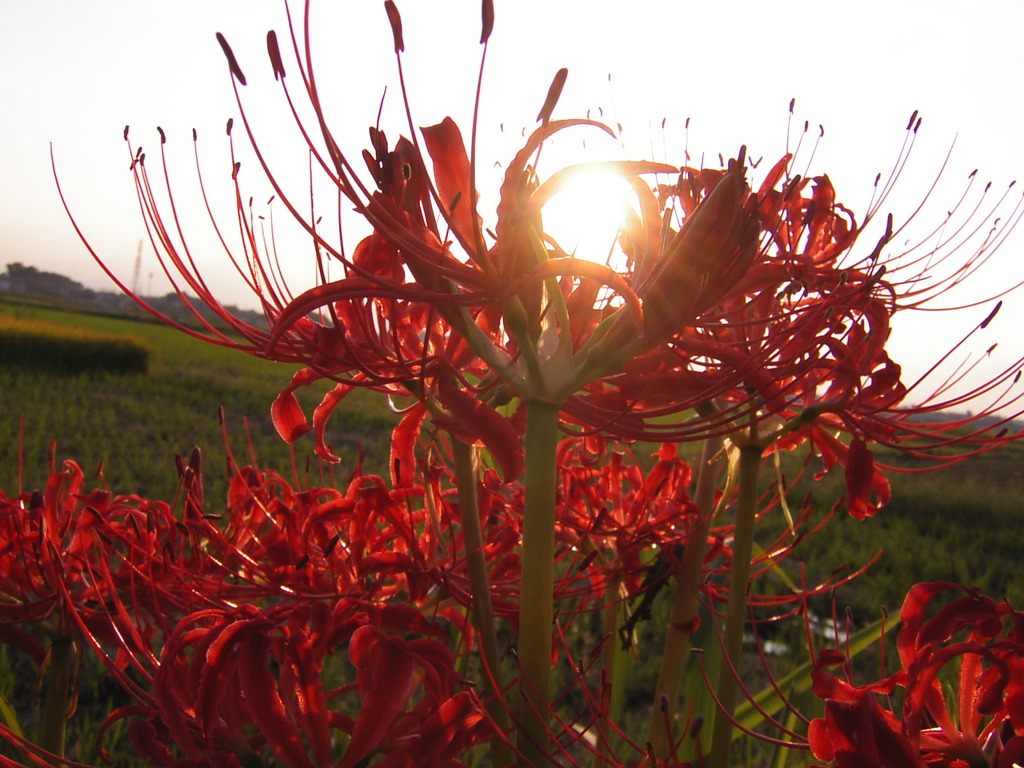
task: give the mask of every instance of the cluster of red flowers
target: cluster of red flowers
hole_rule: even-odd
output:
[[[466,749],[496,736],[478,692],[480,681],[465,677],[476,639],[465,611],[471,601],[461,511],[443,466],[435,466],[426,485],[391,485],[379,477],[357,474],[345,488],[294,489],[279,475],[249,467],[234,468],[227,502],[209,509],[203,501],[201,459],[198,450],[181,466],[180,506],[86,488],[80,467],[68,460],[43,491],[0,497],[0,639],[25,654],[43,671],[53,661],[39,637],[66,643],[74,654],[94,652],[135,703],[111,713],[96,738],[101,748],[105,733],[124,720],[138,755],[158,766],[247,765],[256,755],[270,754],[284,766],[357,765],[370,754],[384,753],[386,766],[451,766]],[[556,594],[576,614],[602,609],[609,581],[624,587],[618,599],[627,602],[644,591],[645,553],[674,547],[698,514],[688,496],[691,470],[667,448],[647,474],[619,454],[601,462],[603,452],[572,438],[562,445],[558,558],[566,563]],[[487,518],[485,547],[497,613],[513,622],[517,619],[522,489],[503,488],[493,470],[482,477],[480,514]],[[1,723],[2,735],[29,754],[55,759]],[[599,717],[600,702],[592,701],[577,716],[582,723]],[[720,529],[712,557],[727,553],[727,529]]]
[[[299,122],[314,164],[373,230],[350,252],[303,217],[265,166],[279,197],[314,243],[323,283],[291,298],[253,228],[234,173],[245,258],[235,262],[264,308],[266,328],[247,323],[224,309],[161,214],[141,148],[129,148],[144,219],[164,267],[212,309],[233,331],[182,329],[209,341],[302,367],[272,406],[273,422],[288,442],[311,429],[294,392],[317,379],[336,383],[311,416],[317,455],[335,462],[327,437],[329,415],[355,387],[369,389],[408,404],[393,437],[389,479],[356,473],[346,488],[296,489],[272,473],[236,467],[224,511],[202,500],[199,454],[183,464],[180,515],[171,505],[83,490],[76,465],[54,474],[45,493],[0,498],[0,636],[42,664],[44,651],[18,624],[30,621],[99,655],[136,703],[109,715],[104,731],[127,719],[134,746],[154,766],[250,765],[267,756],[289,766],[452,766],[477,743],[498,744],[494,759],[577,764],[587,752],[603,764],[616,764],[620,747],[650,765],[685,762],[671,733],[670,747],[620,732],[610,712],[612,662],[601,661],[598,683],[578,657],[554,697],[546,693],[550,657],[573,659],[567,629],[577,617],[628,604],[696,564],[693,603],[674,629],[693,634],[698,596],[713,619],[722,602],[741,620],[750,561],[773,563],[785,555],[797,531],[754,558],[749,537],[757,486],[731,458],[805,446],[829,469],[845,467],[849,513],[862,519],[886,503],[890,489],[868,446],[871,442],[925,456],[932,447],[962,446],[952,460],[999,445],[1013,437],[973,423],[1011,406],[1019,361],[968,394],[905,405],[912,391],[886,350],[892,316],[923,304],[982,265],[989,243],[921,289],[937,260],[892,252],[893,225],[861,253],[857,246],[879,203],[861,221],[840,204],[828,176],[798,176],[786,154],[752,187],[745,148],[721,169],[622,161],[605,164],[633,186],[637,210],[618,235],[626,266],[620,271],[568,255],[544,230],[543,207],[565,178],[537,179],[531,159],[560,130],[609,128],[593,121],[552,119],[564,73],[557,75],[535,129],[506,170],[493,231],[479,212],[474,155],[450,118],[393,144],[374,127],[362,178],[326,125],[306,43],[291,29],[299,83],[316,116],[315,130]],[[900,643],[906,674],[866,689],[853,688],[825,672],[835,654],[821,653],[815,679],[827,715],[811,727],[810,743],[819,758],[861,766],[863,734],[876,735],[888,765],[916,765],[941,751],[923,717],[940,718],[932,672],[952,654],[969,655],[985,689],[1015,700],[1016,661],[987,619],[966,644],[938,648],[962,623],[920,626],[908,613]],[[669,444],[646,472],[611,441],[682,442],[725,438],[732,469],[722,492],[694,477]],[[528,541],[555,542],[549,598],[559,602],[557,617],[526,603],[536,557]],[[1012,707],[974,745],[1016,759]],[[907,686],[906,715],[899,724],[867,692]],[[969,420],[918,419],[989,393],[991,401]],[[268,52],[289,105],[293,100],[276,34],[268,34]],[[386,2],[399,62],[404,47],[398,10]],[[961,720],[995,713],[987,697],[983,705],[961,704]],[[246,78],[222,37],[236,92]],[[606,621],[592,655],[617,642]],[[527,651],[527,618],[547,636]],[[494,12],[484,0],[482,43],[489,37]],[[496,656],[486,643],[520,634]],[[911,614],[929,600],[916,590],[907,601]],[[343,276],[327,280],[326,259],[339,264]],[[4,735],[30,753],[29,743],[7,727]],[[733,505],[736,525],[713,515]],[[545,413],[569,438],[544,428]],[[965,747],[940,720],[943,738]],[[722,583],[740,561],[743,577]],[[984,603],[994,618],[1009,610]]]
[[[847,658],[838,650],[821,652],[814,671],[814,693],[825,701],[825,716],[810,723],[809,740],[816,757],[846,768],[870,765],[886,768],[993,766],[1011,768],[1024,762],[1024,614],[960,585],[941,583],[917,584],[908,595],[900,615],[902,624],[897,641],[901,670],[873,684],[857,686],[828,670],[844,664]],[[960,686],[955,692],[945,688],[941,674],[946,667],[952,667]],[[895,707],[893,698],[902,689],[902,708]],[[945,603],[926,619],[933,602]]]
[[[203,506],[199,452],[183,468],[183,504],[178,511],[165,503],[84,490],[81,470],[71,461],[52,476],[45,491],[0,499],[0,592],[3,596],[2,637],[42,666],[46,652],[36,636],[18,627],[41,626],[49,637],[71,643],[78,654],[91,647],[136,703],[110,714],[100,734],[127,718],[134,747],[152,765],[239,765],[264,750],[291,767],[332,763],[333,731],[350,735],[342,765],[352,766],[374,751],[387,749],[392,765],[434,765],[491,736],[476,697],[457,671],[448,641],[454,633],[471,645],[473,636],[449,589],[428,613],[422,609],[442,583],[459,580],[459,562],[451,562],[438,540],[424,533],[424,488],[389,490],[380,478],[359,476],[345,489],[294,490],[280,477],[248,467],[235,471],[226,505],[211,513]],[[335,649],[347,646],[355,683],[342,683],[344,665]],[[448,527],[451,504],[439,499],[434,523]],[[6,727],[3,735],[32,754],[35,748]]]
[[[748,185],[745,150],[723,170],[627,161],[602,164],[632,183],[638,209],[618,238],[628,265],[622,272],[568,255],[544,234],[542,208],[564,182],[565,171],[540,183],[530,161],[542,144],[560,131],[578,128],[610,130],[590,120],[552,120],[556,92],[545,105],[541,124],[507,167],[492,231],[476,209],[475,168],[458,127],[450,119],[422,129],[422,142],[400,138],[392,148],[382,130],[371,128],[372,148],[362,154],[371,179],[364,182],[329,130],[313,76],[299,61],[299,82],[317,117],[316,130],[299,123],[317,167],[374,230],[349,253],[311,225],[265,167],[277,194],[313,240],[319,259],[335,261],[346,273],[290,299],[274,269],[276,255],[264,252],[237,187],[238,216],[246,258],[235,262],[264,308],[269,328],[253,326],[227,311],[174,239],[150,182],[141,146],[131,150],[137,186],[156,255],[242,339],[208,326],[202,338],[303,367],[274,405],[275,423],[287,441],[310,429],[293,392],[319,378],[338,382],[312,415],[318,455],[335,460],[324,434],[330,414],[355,386],[420,401],[457,437],[487,446],[510,480],[517,476],[523,460],[516,446],[525,422],[502,405],[541,399],[561,406],[564,425],[631,440],[688,441],[729,434],[756,420],[782,425],[780,448],[810,443],[828,465],[851,465],[851,511],[861,518],[885,502],[888,490],[865,445],[875,443],[926,456],[930,448],[958,445],[960,458],[1010,439],[984,418],[1013,410],[1020,359],[966,393],[955,388],[962,370],[929,395],[922,380],[909,386],[886,350],[893,315],[923,306],[979,268],[1020,217],[1019,205],[1004,217],[1002,228],[966,258],[961,256],[980,226],[973,217],[961,223],[942,253],[891,250],[892,220],[878,241],[858,252],[859,241],[885,196],[861,220],[839,203],[829,177],[796,175],[793,155],[782,156],[754,190]],[[275,33],[267,41],[276,77],[293,103]],[[985,396],[990,398],[970,420],[944,420],[940,415]],[[227,43],[221,38],[237,86],[247,82]],[[399,13],[389,3],[397,53],[403,49]],[[643,176],[672,173],[679,180],[649,187]],[[915,113],[907,127],[911,140],[921,123]],[[953,254],[962,260],[939,275]],[[712,402],[716,412],[693,416]],[[986,327],[998,306],[975,329]]]

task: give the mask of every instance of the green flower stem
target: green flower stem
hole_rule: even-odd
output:
[[[496,726],[504,733],[509,733],[511,729],[508,715],[500,696],[502,685],[495,617],[493,611],[480,517],[477,486],[478,482],[472,447],[455,438],[452,443],[461,520],[473,598],[474,623],[480,635],[482,651],[488,671],[484,676],[484,685],[487,696],[487,709]],[[499,768],[510,765],[514,758],[509,745],[500,737],[491,742],[493,764]]]
[[[558,467],[556,462],[559,424],[559,406],[545,402],[533,401],[527,403],[527,422],[525,442],[525,500],[521,562],[522,568],[518,652],[522,677],[522,691],[519,716],[520,720],[519,745],[522,766],[544,766],[548,764],[547,754],[550,737],[547,712],[549,708],[552,646],[556,484]]]
[[[684,664],[691,648],[692,630],[697,613],[700,590],[704,575],[704,560],[707,549],[707,541],[714,510],[717,473],[711,461],[721,449],[723,442],[721,436],[705,440],[699,465],[694,501],[701,516],[700,524],[687,535],[682,558],[676,577],[677,585],[669,622],[665,636],[664,648],[655,691],[653,712],[650,720],[648,738],[657,757],[666,759],[673,739],[669,727],[678,699]],[[668,718],[662,712],[662,706],[667,707]]]
[[[763,446],[755,440],[740,447],[737,506],[732,549],[733,553],[723,641],[725,654],[719,673],[716,693],[721,710],[716,715],[712,739],[710,768],[727,768],[733,731],[733,724],[723,711],[731,714],[734,709],[737,685],[733,670],[739,668],[747,606],[747,595],[758,489],[757,484]]]
[[[50,641],[49,656],[45,687],[46,694],[45,698],[42,725],[42,731],[39,745],[49,752],[60,757],[65,756],[66,726],[73,670],[73,643],[71,637],[55,634]]]
[[[601,665],[603,673],[611,687],[605,717],[598,717],[596,725],[598,732],[598,752],[594,754],[593,767],[598,768],[615,764],[615,751],[612,741],[616,739],[615,731],[610,724],[618,720],[625,699],[624,688],[629,670],[632,664],[632,654],[627,650],[623,650],[617,629],[622,623],[622,604],[624,593],[622,582],[617,578],[609,578],[604,592],[603,629],[606,639],[601,649]],[[605,696],[603,691],[598,695]]]

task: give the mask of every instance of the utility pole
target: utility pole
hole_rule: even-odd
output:
[[[140,239],[138,243],[137,252],[134,264],[133,275],[131,290],[133,294],[138,295],[139,289],[139,283],[143,240]]]

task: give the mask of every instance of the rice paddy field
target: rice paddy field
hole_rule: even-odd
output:
[[[65,458],[77,461],[87,475],[116,494],[134,494],[171,501],[177,489],[176,455],[188,456],[195,445],[203,450],[207,498],[224,498],[227,453],[224,432],[239,464],[257,463],[293,478],[292,450],[278,437],[270,418],[270,406],[277,393],[289,382],[294,369],[202,342],[157,322],[68,311],[37,304],[0,301],[0,335],[30,331],[36,334],[34,357],[0,353],[0,489],[14,494],[21,487],[30,491],[46,483],[51,452],[58,466]],[[345,478],[363,449],[368,472],[386,468],[389,426],[396,420],[380,397],[357,392],[333,414],[328,440],[345,460],[333,469]],[[72,371],[53,362],[63,354],[55,337],[62,327],[69,335],[59,343],[97,343],[97,339],[116,340],[115,350],[126,343],[149,350],[147,370],[125,369],[98,346]],[[295,466],[301,474],[311,467],[312,437],[306,434],[295,443]],[[308,415],[329,384],[299,394]],[[223,408],[225,428],[222,432],[219,414]]]

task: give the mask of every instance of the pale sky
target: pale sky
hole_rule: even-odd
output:
[[[534,120],[554,72],[564,65],[570,74],[555,117],[599,116],[623,126],[622,147],[608,149],[613,156],[683,163],[684,139],[694,160],[734,154],[741,143],[770,164],[785,151],[788,101],[796,97],[796,126],[826,129],[810,171],[830,174],[841,201],[859,214],[870,198],[875,173],[887,174],[898,154],[908,117],[916,108],[925,119],[917,145],[887,210],[904,219],[927,190],[955,139],[955,148],[930,207],[918,219],[921,236],[955,203],[972,168],[999,190],[1024,173],[1019,141],[1024,111],[1023,3],[1017,0],[824,2],[639,0],[611,7],[588,0],[495,0],[496,20],[485,70],[479,150],[485,164],[508,161]],[[224,124],[237,113],[227,68],[213,33],[227,36],[250,83],[242,94],[263,148],[271,152],[301,198],[307,158],[293,131],[264,50],[267,29],[287,37],[283,0],[93,0],[0,0],[0,267],[15,260],[68,275],[92,287],[106,287],[106,279],[77,240],[57,197],[48,158],[51,141],[64,191],[79,223],[103,258],[130,283],[138,240],[143,236],[121,130],[130,123],[134,141],[145,145],[152,172],[158,152],[157,124],[165,128],[177,202],[186,208],[196,204],[191,128],[199,130],[204,177],[229,225],[231,208]],[[331,122],[349,156],[357,160],[387,85],[383,126],[391,140],[409,130],[402,114],[390,32],[381,0],[313,0],[314,61]],[[415,124],[430,125],[451,114],[467,134],[479,62],[479,4],[474,0],[398,1],[405,27],[405,69]],[[912,367],[949,346],[953,329],[932,317],[897,341]],[[1024,278],[1024,227],[977,286],[983,291]],[[977,349],[999,340],[1004,364],[1024,353],[1017,331],[1024,313],[1004,312]],[[226,274],[202,221],[185,216],[207,276]],[[270,197],[254,162],[243,160],[243,181],[259,202]],[[158,267],[145,246],[140,287],[164,290],[148,278]],[[300,275],[310,274],[308,249],[284,259]],[[224,276],[226,299],[245,304],[245,296]],[[963,328],[985,316],[984,308],[957,321]]]

